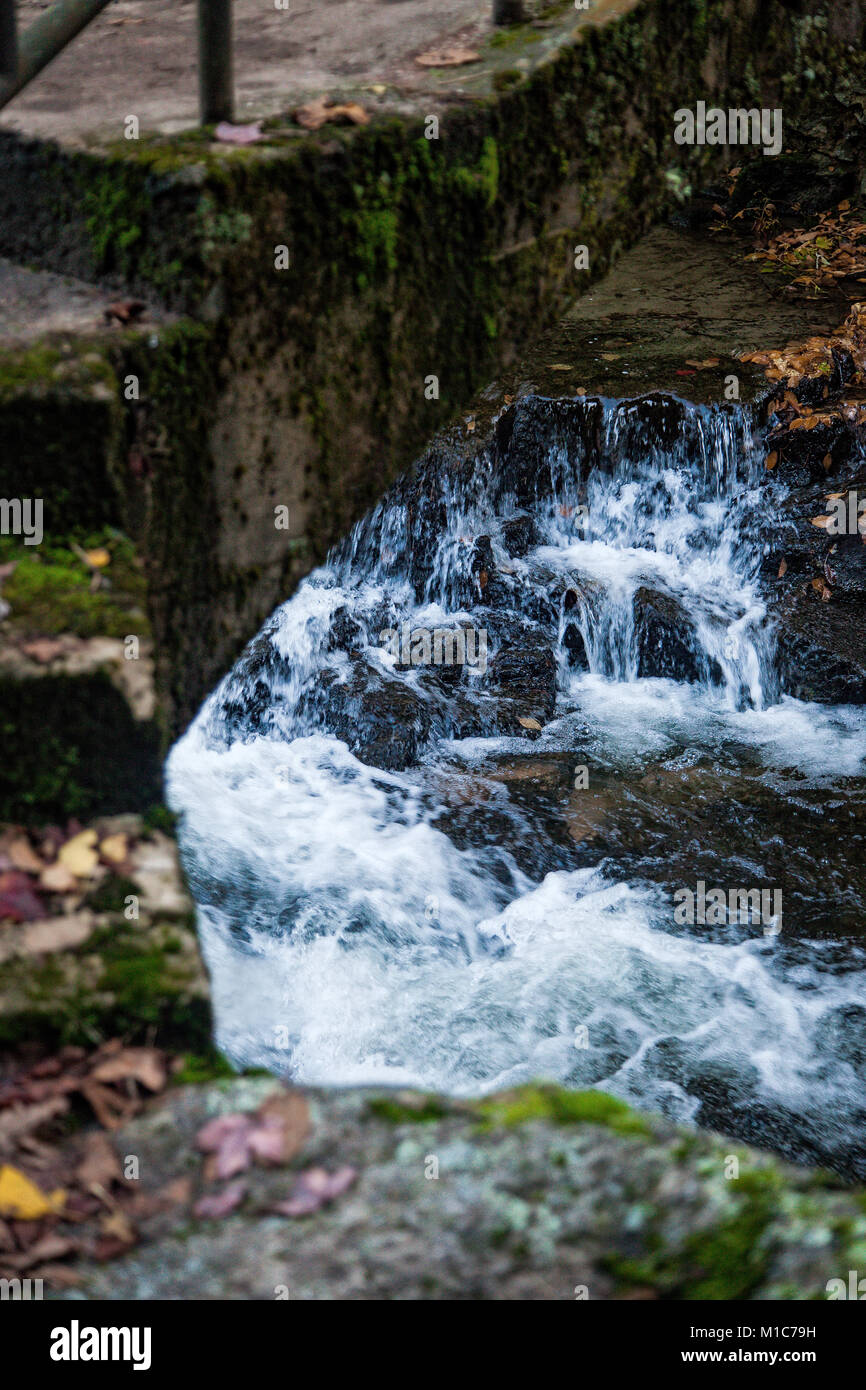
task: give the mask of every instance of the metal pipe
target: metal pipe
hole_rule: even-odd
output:
[[[4,74],[0,81],[0,109],[4,106],[59,54],[66,45],[106,7],[110,0],[55,0],[54,4],[18,36],[16,61],[13,75]],[[14,8],[10,0],[0,0],[0,32],[5,36],[8,23],[8,12]]]
[[[13,78],[17,69],[17,33],[15,7],[15,0],[0,0],[0,79],[4,78],[9,79]]]
[[[201,125],[233,120],[234,91],[233,68],[232,0],[198,0],[199,64],[199,103]]]

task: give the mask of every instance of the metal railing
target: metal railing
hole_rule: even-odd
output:
[[[0,110],[19,93],[109,4],[111,0],[58,0],[43,14],[19,34],[17,27],[15,0],[0,0]],[[233,70],[232,0],[198,0],[198,58],[200,119],[202,124],[233,120]]]

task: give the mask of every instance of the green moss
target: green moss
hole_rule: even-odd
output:
[[[139,894],[139,888],[133,881],[117,874],[109,874],[85,898],[85,907],[99,913],[122,913],[126,905],[127,898]]]
[[[0,555],[3,561],[16,560],[16,569],[4,583],[4,598],[11,606],[10,620],[15,630],[33,636],[71,633],[83,638],[98,636],[121,638],[132,632],[141,638],[150,633],[145,611],[146,585],[143,571],[130,540],[116,532],[85,535],[83,549],[108,548],[112,560],[102,572],[103,587],[91,590],[91,571],[75,551],[48,539],[39,546],[29,547],[10,538],[0,538]]]
[[[237,1076],[236,1071],[217,1049],[211,1047],[200,1053],[185,1053],[182,1058],[182,1064],[172,1075],[172,1085],[201,1084]]]
[[[624,1102],[601,1091],[570,1091],[551,1085],[528,1085],[510,1093],[480,1102],[477,1108],[485,1126],[513,1126],[540,1119],[553,1121],[560,1124],[590,1124],[601,1125],[622,1134],[649,1135],[652,1131],[647,1121]]]
[[[378,1097],[368,1101],[368,1108],[371,1114],[392,1124],[433,1122],[442,1118],[448,1113],[448,1104],[434,1096],[420,1098],[417,1105],[386,1097]]]
[[[783,1188],[783,1179],[773,1167],[743,1174],[730,1188],[736,1207],[732,1214],[708,1229],[691,1234],[680,1249],[666,1249],[656,1233],[647,1239],[648,1253],[640,1259],[613,1254],[605,1258],[604,1265],[622,1285],[652,1286],[665,1297],[699,1300],[727,1301],[747,1298],[766,1276],[771,1252],[765,1238]]]

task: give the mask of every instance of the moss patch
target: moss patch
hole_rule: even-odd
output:
[[[559,1124],[591,1124],[604,1126],[622,1134],[648,1135],[652,1132],[648,1121],[634,1111],[623,1101],[600,1091],[569,1091],[553,1085],[530,1085],[480,1103],[477,1108],[485,1125],[510,1127],[536,1120],[551,1120]]]

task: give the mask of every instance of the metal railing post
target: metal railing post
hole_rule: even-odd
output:
[[[18,36],[16,66],[13,72],[0,74],[0,107],[4,106],[36,76],[83,29],[107,6],[110,0],[55,0],[55,3]],[[0,0],[0,12],[8,26],[8,13],[13,7],[10,0]]]
[[[205,125],[233,120],[234,93],[233,68],[232,0],[198,0],[199,64],[199,102],[201,123]]]
[[[0,0],[0,78],[12,79],[15,75],[18,63],[15,0]]]

